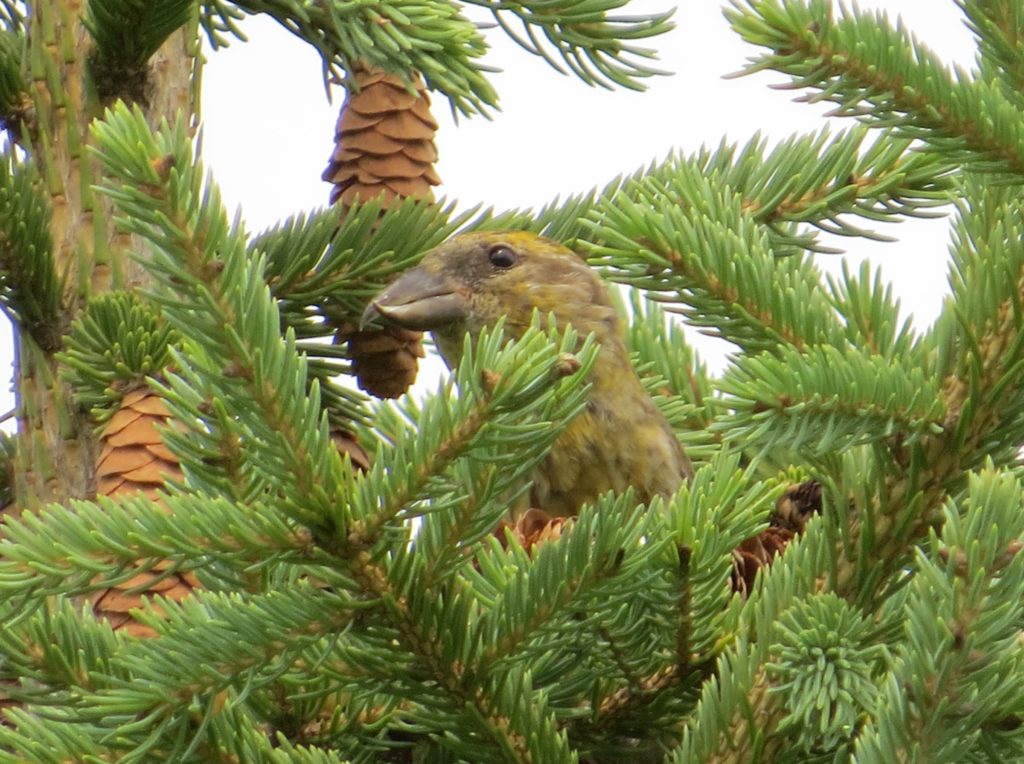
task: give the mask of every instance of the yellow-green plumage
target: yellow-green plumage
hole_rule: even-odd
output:
[[[589,380],[592,386],[586,409],[572,421],[535,472],[530,495],[531,505],[554,515],[571,516],[608,489],[621,492],[632,485],[641,501],[673,493],[693,470],[671,428],[645,390],[630,362],[616,314],[602,280],[579,256],[556,242],[525,232],[483,232],[456,236],[427,255],[419,267],[403,275],[375,299],[366,313],[406,327],[432,331],[448,366],[457,364],[465,333],[475,334],[505,316],[505,332],[518,337],[529,327],[534,308],[553,315],[561,328],[571,324],[582,337],[593,332],[601,347]]]

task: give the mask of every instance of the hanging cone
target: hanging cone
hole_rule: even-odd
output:
[[[336,341],[347,341],[348,352],[359,388],[378,398],[395,398],[403,394],[414,383],[418,369],[418,359],[423,358],[425,353],[422,343],[422,333],[396,327],[391,327],[380,330],[361,331],[346,322],[337,329]]]
[[[432,187],[441,183],[434,169],[437,156],[434,138],[438,125],[431,114],[429,98],[421,78],[415,76],[412,93],[397,75],[357,65],[349,76],[352,85],[337,122],[334,151],[322,178],[333,185],[330,200],[344,211],[356,200],[371,200],[383,194],[385,206],[404,198],[433,199]],[[360,332],[352,324],[337,327],[336,342],[346,343],[359,388],[379,398],[394,398],[404,393],[415,381],[419,358],[423,358],[422,333],[396,328]]]
[[[350,78],[354,85],[341,109],[335,136],[335,148],[322,178],[333,184],[330,201],[345,206],[358,199],[365,201],[384,194],[387,203],[406,197],[432,199],[432,188],[440,182],[433,166],[437,158],[434,136],[438,126],[431,114],[429,98],[422,80],[417,76],[413,85],[416,93],[411,93],[400,76],[357,66]]]
[[[97,467],[97,495],[121,497],[139,493],[155,499],[168,478],[180,478],[182,473],[177,458],[164,446],[157,428],[167,424],[171,415],[163,400],[149,389],[128,392],[122,400],[121,406],[104,428],[100,436],[100,454]],[[191,572],[168,572],[172,567],[171,561],[158,561],[155,565],[110,588],[95,593],[91,596],[94,612],[98,617],[107,619],[113,628],[138,637],[155,636],[155,631],[132,618],[130,610],[140,607],[147,595],[157,594],[179,602],[200,585]]]
[[[733,552],[733,564],[732,581],[733,589],[745,598],[751,590],[758,570],[770,564],[774,557],[783,553],[791,540],[802,531],[810,516],[822,510],[822,485],[816,481],[811,480],[789,487],[778,499],[771,518],[769,527],[756,536],[742,542]]]

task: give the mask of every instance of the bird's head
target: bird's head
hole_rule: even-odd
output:
[[[457,359],[464,334],[476,335],[482,328],[492,326],[503,316],[507,333],[519,337],[529,326],[534,309],[554,315],[561,328],[571,324],[582,337],[594,331],[601,342],[618,335],[617,318],[601,279],[580,256],[558,243],[529,232],[470,232],[451,239],[427,254],[419,266],[405,273],[372,300],[363,317],[364,324],[378,317],[385,322],[410,329],[432,331],[445,358],[451,363]]]

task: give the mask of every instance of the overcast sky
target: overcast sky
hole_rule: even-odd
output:
[[[502,208],[540,205],[559,195],[588,190],[678,149],[689,154],[704,144],[716,146],[724,136],[744,144],[757,129],[773,140],[820,129],[827,107],[793,103],[793,92],[768,89],[784,79],[772,73],[726,81],[721,76],[738,70],[755,49],[745,44],[728,27],[715,0],[691,0],[677,5],[674,31],[649,42],[660,51],[660,66],[675,74],[651,79],[647,92],[611,91],[589,87],[573,77],[559,75],[542,61],[519,48],[498,29],[488,30],[489,63],[503,71],[492,77],[503,109],[490,120],[480,118],[453,120],[444,97],[434,96],[434,111],[441,124],[438,139],[441,194],[469,206],[478,202]],[[202,82],[203,151],[230,208],[240,205],[249,230],[258,231],[295,212],[325,205],[330,187],[319,178],[332,148],[334,126],[343,93],[336,89],[333,104],[326,100],[318,55],[274,23],[255,17],[243,25],[251,40],[210,54]],[[919,326],[932,321],[946,292],[948,221],[914,221],[884,227],[884,231],[899,238],[893,245],[842,239],[848,258],[858,262],[864,256],[879,264]],[[970,66],[975,55],[971,37],[954,2],[931,0],[861,1],[861,8],[884,8],[948,61]],[[671,8],[671,1],[641,0],[628,6],[627,13]],[[699,345],[713,367],[721,367],[727,345]],[[836,130],[850,124],[833,120]],[[825,267],[837,268],[835,257]],[[0,350],[11,351],[9,339]]]
[[[756,50],[731,31],[714,0],[692,0],[677,5],[674,32],[650,41],[660,52],[660,66],[675,74],[651,79],[647,92],[611,91],[587,86],[573,77],[559,75],[544,62],[521,49],[498,29],[489,30],[489,63],[503,70],[492,78],[503,109],[492,118],[453,119],[445,98],[434,96],[434,113],[442,124],[438,133],[440,194],[469,206],[478,203],[503,208],[541,205],[557,196],[592,189],[678,149],[690,154],[702,145],[717,146],[723,137],[744,144],[757,129],[773,140],[821,129],[828,106],[792,102],[793,91],[772,90],[767,85],[786,81],[775,73],[725,80],[722,75],[737,71]],[[343,93],[336,90],[334,104],[326,103],[318,57],[271,22],[253,18],[245,28],[252,42],[212,54],[203,79],[204,150],[229,203],[241,205],[250,227],[260,230],[291,212],[325,204],[329,186],[319,179],[331,149],[334,123]],[[946,292],[948,220],[912,221],[882,227],[900,241],[889,245],[843,238],[839,243],[854,261],[866,257],[881,265],[907,310],[920,325],[932,321]],[[860,4],[901,15],[907,26],[944,58],[970,67],[975,50],[955,3],[932,0],[891,0]],[[713,368],[720,368],[729,346],[720,342],[696,340]],[[644,12],[671,8],[671,1],[639,0],[628,9]],[[835,130],[850,126],[850,120],[831,120]],[[832,256],[823,265],[838,271],[839,260]]]

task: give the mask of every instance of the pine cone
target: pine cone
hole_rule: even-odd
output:
[[[438,126],[431,114],[429,98],[422,80],[417,76],[412,83],[416,93],[411,93],[399,76],[357,65],[349,77],[353,85],[341,110],[336,129],[334,151],[322,178],[333,184],[330,202],[340,204],[342,212],[357,199],[368,200],[384,195],[385,205],[407,197],[433,199],[432,187],[440,182],[433,165],[437,158],[434,136]],[[335,341],[346,342],[359,388],[379,398],[394,398],[404,393],[415,381],[419,359],[424,356],[421,333],[395,328],[362,332],[351,326],[340,326]]]
[[[168,423],[170,413],[162,399],[150,390],[142,389],[126,393],[120,407],[100,434],[100,455],[97,469],[98,495],[113,497],[141,493],[154,500],[168,478],[176,478],[182,475],[178,460],[172,452],[164,446],[157,428]],[[172,566],[171,561],[161,560],[147,570],[142,570],[127,580],[92,595],[93,610],[98,617],[107,619],[113,628],[138,637],[155,636],[155,631],[132,618],[129,610],[140,607],[146,596],[158,594],[178,602],[200,585],[191,572],[167,572]]]
[[[775,556],[781,554],[796,534],[790,530],[777,527],[769,527],[756,536],[745,540],[733,552],[733,563],[732,582],[733,590],[740,593],[743,598],[748,597],[758,571],[769,564]]]
[[[415,93],[410,93],[401,77],[378,70],[356,68],[350,75],[354,85],[342,107],[336,129],[334,152],[322,177],[333,185],[331,203],[350,204],[357,199],[370,200],[383,193],[387,203],[406,197],[432,198],[431,187],[441,183],[432,165],[438,159],[434,138],[438,125],[431,115],[429,97],[419,76],[413,82]]]
[[[123,397],[120,408],[107,423],[100,436],[100,453],[97,470],[97,494],[105,496],[123,495],[130,492],[140,492],[151,498],[155,498],[157,490],[163,487],[166,477],[180,477],[181,471],[177,458],[164,446],[157,427],[167,424],[170,414],[162,398],[147,389],[130,391]]]
[[[348,352],[353,364],[353,371],[360,389],[379,398],[395,398],[403,394],[415,381],[418,369],[418,359],[424,357],[425,353],[422,343],[422,333],[396,327],[390,327],[380,330],[360,331],[350,324],[344,324],[336,331],[336,341],[348,342]]]
[[[822,485],[816,481],[811,480],[789,487],[777,500],[770,522],[770,526],[758,535],[743,542],[733,552],[733,589],[746,598],[753,585],[757,571],[766,566],[778,555],[782,554],[791,540],[802,531],[810,515],[822,511]]]

